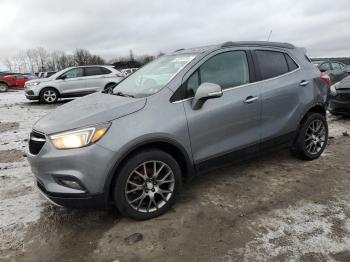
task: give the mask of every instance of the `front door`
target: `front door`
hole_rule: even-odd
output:
[[[258,84],[250,83],[250,76],[247,55],[245,51],[229,51],[214,55],[201,65],[188,79],[184,85],[187,91],[187,96],[192,98],[200,84],[206,82],[218,84],[223,88],[223,96],[215,99],[207,100],[199,110],[194,110],[191,106],[192,100],[185,101],[184,105],[187,118],[194,162],[199,170],[210,168],[212,166],[229,164],[247,153],[257,153],[260,140],[260,93]]]
[[[85,91],[85,84],[83,78],[83,69],[81,68],[73,68],[62,75],[56,80],[56,84],[62,96],[70,96],[79,95],[83,92]],[[63,75],[65,77],[62,79]]]

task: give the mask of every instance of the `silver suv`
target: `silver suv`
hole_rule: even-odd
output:
[[[312,161],[320,156],[327,144],[328,130],[326,119],[326,107],[327,90],[326,85],[320,78],[320,74],[307,57],[303,48],[297,48],[290,44],[266,42],[229,42],[219,45],[179,50],[163,56],[143,67],[119,83],[111,94],[97,93],[66,104],[39,120],[30,135],[28,159],[40,190],[47,198],[59,205],[81,207],[108,207],[112,202],[123,215],[138,219],[148,219],[162,214],[172,206],[180,192],[182,181],[212,168],[231,164],[244,158],[277,148],[289,148],[297,157]]]
[[[59,98],[63,98],[83,96],[95,92],[105,90],[105,92],[111,92],[113,87],[125,76],[120,72],[111,66],[103,66],[97,65],[95,66],[83,66],[67,68],[54,74],[48,78],[44,78],[32,80],[25,83],[25,94],[27,99],[32,100],[39,100],[45,103],[55,103]]]

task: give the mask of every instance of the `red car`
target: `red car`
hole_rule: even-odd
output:
[[[23,75],[20,74],[16,75],[10,75],[0,76],[0,92],[6,92],[9,88],[16,89],[23,89],[24,87],[25,82],[29,81],[29,80],[33,79],[33,76],[27,75]]]

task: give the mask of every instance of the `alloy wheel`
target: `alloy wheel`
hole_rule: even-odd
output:
[[[323,122],[324,121],[318,120],[320,119],[316,119],[311,122],[310,123],[306,131],[305,142],[306,149],[309,154],[315,155],[319,153],[323,148],[326,140],[326,128]]]
[[[168,165],[161,161],[154,160],[145,162],[136,167],[130,174],[127,180],[125,188],[125,196],[128,203],[135,211],[146,213],[150,213],[158,210],[168,202],[174,193],[175,181],[175,177],[173,171]]]
[[[105,88],[105,92],[108,94],[112,94],[113,92],[113,87],[112,86],[108,86]]]
[[[45,92],[44,90],[43,96],[44,100],[48,103],[52,103],[53,102],[57,99],[57,95],[54,91],[50,90],[46,90]]]

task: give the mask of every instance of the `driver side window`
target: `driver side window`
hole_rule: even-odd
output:
[[[220,85],[224,89],[225,89],[249,83],[249,70],[248,63],[245,51],[231,51],[227,52],[221,53],[210,58],[199,67],[188,79],[185,85],[186,89],[186,98],[193,97],[197,90],[200,84],[206,82],[212,83]]]
[[[75,68],[73,69],[72,69],[63,74],[61,77],[64,76],[66,76],[66,79],[81,77],[83,76],[83,69],[81,68]]]

